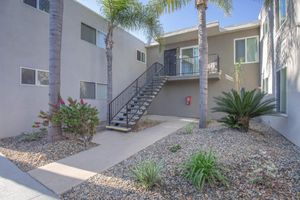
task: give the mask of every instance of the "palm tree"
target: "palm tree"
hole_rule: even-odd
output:
[[[63,14],[63,10],[64,4],[63,0],[49,0],[50,5],[49,18],[49,116],[51,117],[58,108],[59,104],[60,92],[60,79],[61,57],[61,44],[62,36]],[[48,141],[53,142],[61,137],[61,127],[52,123],[49,119],[48,134]],[[52,106],[56,104],[58,106]]]
[[[158,19],[159,17],[159,12],[157,12],[155,7],[151,6],[150,4],[145,6],[137,0],[98,0],[102,9],[104,15],[108,21],[108,29],[105,41],[106,47],[107,69],[107,84],[108,82],[107,91],[107,107],[112,100],[113,95],[112,94],[112,77],[113,43],[113,34],[116,27],[120,26],[126,29],[137,30],[143,30],[147,33],[149,40],[152,38],[159,39],[160,34],[161,36],[162,29]],[[109,120],[109,116],[107,113],[107,123]]]
[[[207,124],[207,111],[208,81],[207,67],[208,63],[208,45],[207,40],[206,17],[206,11],[208,7],[208,2],[216,4],[219,7],[224,10],[226,14],[230,14],[232,7],[232,0],[195,0],[195,4],[198,11],[198,17],[199,21],[198,28],[198,32],[199,58],[199,99],[199,105],[200,109],[199,116],[199,128],[206,128]],[[165,9],[170,12],[181,8],[193,0],[154,0],[155,4],[162,6],[161,12]]]

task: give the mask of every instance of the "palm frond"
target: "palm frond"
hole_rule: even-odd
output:
[[[224,11],[226,15],[230,15],[232,11],[233,7],[233,5],[232,0],[208,0],[209,2],[214,4],[218,7],[224,10]]]

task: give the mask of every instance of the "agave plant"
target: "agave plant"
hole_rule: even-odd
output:
[[[215,97],[215,101],[217,106],[213,108],[213,112],[220,112],[228,114],[219,121],[232,128],[237,128],[243,131],[247,132],[249,128],[249,123],[250,119],[260,116],[267,115],[275,115],[275,98],[265,98],[267,94],[256,89],[250,91],[246,91],[243,87],[240,92],[232,89],[230,92],[223,92],[223,95],[219,97]]]

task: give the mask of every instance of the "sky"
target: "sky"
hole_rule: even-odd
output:
[[[258,20],[258,16],[262,5],[263,0],[233,0],[233,10],[231,16],[225,16],[223,11],[214,5],[210,4],[208,5],[207,16],[207,22],[219,21],[221,26],[222,27],[241,24]],[[198,18],[197,11],[193,0],[191,3],[185,7],[179,10],[172,13],[167,13],[161,16],[160,21],[163,27],[165,33],[178,30],[179,29],[192,27],[196,26],[198,22]],[[79,2],[98,13],[100,13],[100,7],[96,0],[76,0]],[[136,31],[131,33],[133,34],[142,40],[146,42],[146,38],[142,32]],[[141,0],[141,2],[146,3],[149,1],[147,0]]]

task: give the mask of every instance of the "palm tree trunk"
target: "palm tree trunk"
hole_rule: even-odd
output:
[[[59,105],[60,89],[60,82],[61,60],[61,44],[62,36],[63,14],[63,7],[64,5],[63,0],[52,0],[48,2],[50,2],[49,23],[49,104],[52,105]],[[48,141],[51,142],[61,138],[61,126],[53,124],[50,119],[50,122],[48,128]],[[49,105],[49,114],[50,118],[58,108]]]
[[[106,48],[107,66],[107,123],[108,125],[110,118],[109,113],[109,104],[112,100],[112,61],[113,57],[112,53],[113,45],[113,28],[114,30],[113,24],[109,24],[108,27],[108,32],[106,38]]]
[[[206,128],[207,122],[207,112],[208,80],[207,68],[208,62],[208,47],[207,40],[206,19],[206,12],[207,4],[206,0],[197,0],[197,5],[199,21],[198,30],[199,55],[199,128]]]

